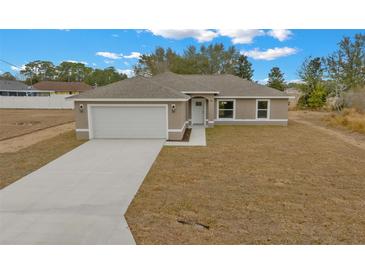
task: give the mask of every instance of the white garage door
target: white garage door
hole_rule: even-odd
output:
[[[93,106],[90,108],[91,120],[91,129],[92,133],[91,138],[109,138],[113,139],[124,138],[167,138],[167,127],[166,106]]]

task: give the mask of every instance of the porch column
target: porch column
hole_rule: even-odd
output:
[[[215,108],[214,103],[214,97],[212,96],[207,96],[208,106],[208,124],[207,122],[208,127],[213,127],[214,125],[214,106]]]

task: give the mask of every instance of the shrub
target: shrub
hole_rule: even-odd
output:
[[[318,85],[309,95],[307,101],[307,103],[308,107],[316,109],[323,107],[326,101],[326,97],[327,93],[326,88],[322,85]]]
[[[354,132],[363,133],[365,134],[365,113],[357,110],[354,108],[350,108],[352,109],[344,109],[339,113],[337,114],[333,113],[325,119],[330,126],[336,126],[334,127],[340,126],[344,127]]]

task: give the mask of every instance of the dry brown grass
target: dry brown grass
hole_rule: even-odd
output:
[[[328,125],[335,127],[344,127],[348,129],[353,132],[364,133],[365,135],[365,113],[363,113],[353,108],[351,109],[345,109],[340,113],[332,113],[328,116],[324,118]]]
[[[288,127],[250,126],[218,126],[207,130],[208,147],[164,147],[128,210],[126,216],[129,225],[138,244],[365,244],[365,151],[357,148],[305,125],[291,122]],[[203,228],[193,223],[208,225],[209,229]],[[183,219],[187,224],[179,223]]]
[[[35,131],[41,129],[74,121],[74,115],[73,110],[58,110],[36,109],[0,109],[0,140],[1,140],[21,135]]]
[[[55,159],[78,146],[85,141],[76,140],[76,137],[74,131],[70,131],[49,139],[45,140],[14,153],[0,153],[0,189],[12,183],[26,175],[38,169],[49,162]]]

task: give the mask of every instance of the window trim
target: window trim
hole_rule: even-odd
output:
[[[270,120],[271,106],[271,100],[269,99],[256,99],[256,120]],[[263,109],[258,109],[258,103],[263,101],[267,102],[267,117],[265,118],[258,118],[258,111],[261,110],[265,110]]]
[[[235,120],[236,116],[236,100],[234,99],[217,99],[216,108],[216,119],[219,120],[227,121],[228,120]],[[222,102],[220,101],[227,102],[225,101],[229,101],[233,102],[233,110],[232,108],[233,113],[233,117],[231,118],[220,118],[219,115],[219,102]]]

